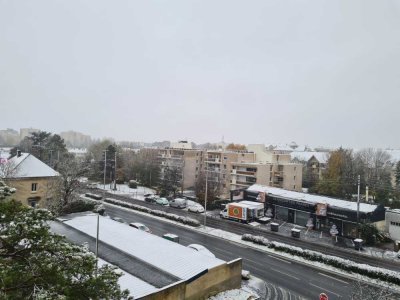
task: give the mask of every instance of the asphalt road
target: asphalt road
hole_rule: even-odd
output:
[[[194,243],[201,244],[205,246],[219,258],[228,261],[239,257],[243,258],[243,269],[249,270],[254,275],[264,280],[269,284],[269,288],[274,295],[270,299],[298,299],[302,298],[309,299],[318,299],[319,294],[322,292],[328,293],[330,299],[350,299],[351,287],[352,281],[347,278],[334,274],[313,268],[273,255],[231,242],[213,237],[166,222],[143,215],[128,211],[105,204],[106,208],[107,214],[113,217],[120,217],[128,223],[133,222],[141,222],[148,226],[156,235],[161,236],[166,233],[173,233],[178,235],[180,239],[180,244],[187,245]]]
[[[258,235],[261,235],[271,240],[320,252],[329,255],[331,255],[351,260],[355,262],[388,269],[400,272],[400,262],[390,261],[376,257],[372,257],[367,255],[363,255],[352,250],[333,246],[329,247],[300,239],[293,239],[292,237],[280,235],[265,229],[254,228],[248,225],[213,217],[207,217],[207,226],[227,231],[241,235],[247,233]],[[127,196],[121,195],[117,195],[110,193],[106,193],[106,197],[122,200],[127,202],[144,206],[154,209],[162,210],[168,212],[193,218],[203,222],[204,218],[204,215],[194,214],[183,210],[170,207],[166,207],[150,203],[140,200],[133,199]],[[100,190],[91,190],[90,192],[101,195],[102,194]]]

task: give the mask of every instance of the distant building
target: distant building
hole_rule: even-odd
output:
[[[243,151],[216,150],[209,150],[205,152],[205,158],[202,166],[203,170],[206,167],[208,180],[216,182],[220,184],[221,194],[222,197],[229,197],[229,193],[231,189],[231,177],[234,166],[235,163],[239,163],[254,162],[255,158],[255,154],[253,152]]]
[[[326,169],[327,163],[329,156],[329,152],[303,151],[305,152],[299,151],[299,152],[295,151],[290,153],[292,162],[299,163],[303,164],[304,172],[305,176],[303,176],[303,184],[305,187],[309,187],[314,184],[320,179],[321,179],[323,174]]]
[[[192,149],[192,144],[185,140],[181,141],[179,141],[175,143],[171,143],[171,144],[170,148],[181,149]]]
[[[283,188],[288,190],[301,191],[302,187],[302,165],[298,163],[292,163],[290,152],[293,150],[289,147],[283,146],[266,147],[262,144],[250,144],[246,148],[254,153],[254,160],[250,163],[234,163],[231,178],[231,190],[245,188],[255,183],[262,184],[273,187]]]
[[[79,159],[83,159],[87,153],[87,149],[85,148],[68,148],[68,152],[72,154],[74,154],[75,157]]]
[[[160,179],[163,180],[167,169],[172,168],[178,171],[180,175],[181,180],[180,184],[182,190],[187,189],[193,189],[195,185],[197,177],[200,172],[201,166],[204,156],[204,151],[199,149],[173,148],[166,148],[164,149],[157,149],[159,155],[160,167]]]
[[[76,148],[87,148],[92,142],[92,140],[90,136],[79,132],[72,131],[68,131],[66,132],[62,132],[59,134],[64,140],[67,146],[67,147]]]
[[[9,186],[16,188],[16,192],[12,198],[25,204],[34,207],[45,207],[47,201],[51,200],[56,194],[56,181],[60,174],[54,170],[31,154],[18,152],[18,154],[6,162],[6,167],[2,169],[4,173],[0,175]]]
[[[20,141],[20,137],[18,131],[9,128],[5,130],[0,130],[0,146],[16,146]]]
[[[31,135],[33,133],[40,132],[40,130],[39,129],[29,128],[21,128],[20,131],[20,140],[22,140],[26,137]]]

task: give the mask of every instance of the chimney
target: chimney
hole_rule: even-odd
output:
[[[17,150],[17,157],[20,157],[21,155],[21,150]]]

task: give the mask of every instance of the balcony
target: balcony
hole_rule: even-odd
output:
[[[241,175],[247,176],[250,177],[254,177],[255,179],[256,175],[255,177],[255,172],[243,171],[236,170],[236,174]]]

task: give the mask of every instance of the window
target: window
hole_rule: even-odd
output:
[[[294,171],[296,171],[296,165],[294,168]]]
[[[228,168],[227,167],[227,165],[224,165],[224,169]]]
[[[293,187],[294,191],[296,189],[296,185],[294,185]]]
[[[293,177],[294,181],[296,180],[296,176]]]
[[[225,174],[223,174],[223,178],[225,179]]]
[[[227,160],[227,156],[224,156],[224,160]]]
[[[38,191],[37,190],[37,183],[32,183],[31,187],[31,191],[34,192]]]

